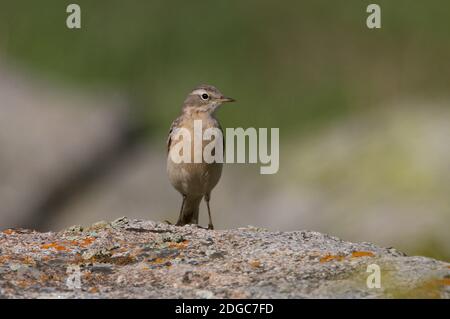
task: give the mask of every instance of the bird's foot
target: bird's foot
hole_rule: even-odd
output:
[[[198,224],[191,224],[197,228],[206,230],[207,229],[209,228],[202,226]]]
[[[208,230],[214,230],[214,228],[213,224],[208,224]]]
[[[179,220],[180,221],[176,221],[178,222],[174,225],[177,226],[181,226],[179,227],[184,226],[185,226],[185,222],[184,224],[183,222]]]

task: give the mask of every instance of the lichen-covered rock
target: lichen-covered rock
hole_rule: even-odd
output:
[[[392,248],[382,248],[370,243],[351,243],[320,233],[308,231],[282,232],[271,232],[253,227],[230,230],[211,231],[193,226],[179,227],[160,223],[122,218],[111,223],[98,223],[90,227],[76,227],[57,233],[40,233],[28,230],[8,229],[0,233],[0,297],[13,298],[395,298],[399,297],[426,298],[450,298],[450,264],[424,257],[408,257]],[[380,272],[379,281],[380,287],[368,288],[368,283],[377,284],[377,268]]]

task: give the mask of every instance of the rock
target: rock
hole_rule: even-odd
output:
[[[12,271],[17,271],[23,267],[21,264],[15,263],[11,263],[13,264],[9,264],[11,265],[9,266]]]
[[[111,226],[114,227],[124,227],[129,224],[127,217],[123,216],[123,217],[118,218],[112,222],[111,221]]]
[[[167,233],[162,235],[163,242],[172,242],[179,243],[184,241],[184,239],[182,235],[178,234],[175,234]]]
[[[220,251],[215,251],[217,250],[210,249],[205,252],[207,256],[211,259],[217,259],[224,258],[224,253]]]
[[[94,231],[101,230],[101,229],[110,227],[110,224],[108,222],[104,221],[100,221],[93,224],[85,230],[88,231],[92,232]]]
[[[26,231],[1,233],[0,240],[2,251],[0,258],[0,290],[5,298],[44,298],[58,295],[63,298],[450,298],[450,263],[419,256],[409,257],[392,248],[383,248],[370,243],[350,243],[322,233],[306,231],[280,232],[261,231],[253,227],[213,231],[190,226],[180,227],[147,221],[135,220],[129,221],[121,228],[122,220],[111,223],[112,227],[98,227],[95,238],[88,232],[74,234],[68,231],[44,233]],[[67,284],[79,280],[82,288],[72,289]],[[376,287],[376,275],[379,269],[380,288]],[[369,289],[368,282],[375,287]]]
[[[112,255],[112,254],[109,250],[100,248],[102,249],[92,249],[88,250],[82,254],[82,258],[85,260],[99,259],[102,260],[110,258]]]
[[[98,272],[106,274],[109,274],[114,272],[112,264],[104,263],[105,264],[98,263],[96,263],[92,265],[89,270],[92,272]]]
[[[79,233],[83,232],[83,227],[80,225],[72,225],[74,226],[70,226],[67,230],[67,232],[75,233]]]
[[[210,291],[206,290],[200,290],[196,292],[196,296],[201,299],[210,299],[214,298],[214,294]]]

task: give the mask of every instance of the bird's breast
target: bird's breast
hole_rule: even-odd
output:
[[[219,141],[204,139],[203,134],[207,129],[212,128],[220,129],[220,125],[216,119],[208,115],[201,115],[193,117],[186,117],[181,120],[177,128],[183,128],[185,134],[189,132],[189,140],[182,140],[187,137],[179,132],[177,139],[172,140],[167,159],[167,170],[171,184],[182,194],[194,194],[203,195],[209,193],[216,185],[220,178],[223,166],[222,162],[206,162],[204,156],[205,147],[211,143],[214,143],[214,148],[223,146]],[[201,130],[198,130],[200,123],[201,123]],[[210,153],[215,154],[215,149]],[[172,160],[177,157],[176,161]],[[200,120],[202,122],[194,122]]]

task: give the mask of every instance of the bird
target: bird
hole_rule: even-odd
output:
[[[171,154],[175,144],[175,138],[178,131],[182,128],[186,129],[194,137],[194,121],[201,120],[202,128],[203,131],[209,128],[215,128],[220,130],[223,135],[223,130],[216,116],[216,112],[222,104],[226,103],[235,102],[235,98],[225,97],[217,88],[211,85],[199,85],[188,94],[183,103],[180,116],[173,121],[170,128],[167,140],[167,172],[169,180],[172,185],[182,196],[182,202],[176,226],[183,226],[187,224],[194,224],[198,225],[200,203],[204,197],[209,216],[208,229],[214,229],[211,214],[210,204],[211,192],[219,181],[222,173],[223,162],[216,162],[208,163],[204,161],[198,162],[191,161],[189,162],[179,162],[173,161]],[[191,157],[194,158],[194,142],[191,138]],[[202,151],[210,141],[202,141]]]

